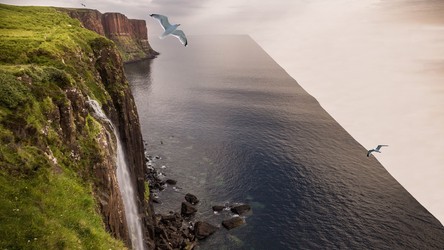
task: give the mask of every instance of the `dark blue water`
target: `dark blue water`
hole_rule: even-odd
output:
[[[215,215],[210,208],[214,205],[249,203],[253,212],[245,217],[246,225],[229,231],[222,228],[198,246],[202,249],[444,249],[444,227],[394,179],[374,157],[366,158],[366,150],[357,142],[308,94],[248,36],[215,36],[211,37],[190,37],[190,47],[182,48],[175,39],[165,41],[165,47],[157,48],[162,54],[156,59],[127,65],[126,72],[133,91],[141,120],[142,132],[150,154],[162,156],[155,164],[167,177],[178,181],[177,190],[170,186],[158,194],[163,204],[154,206],[157,212],[179,211],[185,193],[191,192],[200,199],[196,219],[205,220],[220,226],[221,221],[232,216],[228,211]]]

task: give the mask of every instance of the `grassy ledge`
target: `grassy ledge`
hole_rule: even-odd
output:
[[[73,112],[69,93],[81,93],[80,96],[90,96],[105,104],[111,99],[100,82],[100,77],[95,69],[94,48],[102,45],[113,46],[109,40],[81,27],[79,22],[51,7],[20,7],[0,4],[0,185],[3,189],[0,193],[0,249],[124,249],[124,244],[111,236],[106,230],[94,198],[92,184],[94,180],[91,173],[92,164],[102,157],[96,136],[100,131],[100,124],[92,117],[88,115],[81,116],[81,111]]]

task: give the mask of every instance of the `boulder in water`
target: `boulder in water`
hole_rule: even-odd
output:
[[[206,238],[212,234],[219,228],[206,222],[198,221],[195,225],[195,235],[197,239],[201,240]]]
[[[185,200],[194,205],[198,203],[199,202],[198,198],[194,195],[190,193],[187,193],[185,196]]]
[[[212,207],[213,211],[218,212],[224,211],[222,210],[226,207],[225,206],[217,205]]]
[[[240,226],[246,223],[245,222],[241,217],[233,217],[233,218],[226,220],[222,221],[222,225],[227,229],[229,230]]]
[[[239,215],[242,215],[250,211],[251,209],[250,205],[245,204],[243,205],[235,206],[231,208],[231,210],[234,214],[235,213]]]
[[[193,205],[187,202],[182,202],[181,209],[181,214],[184,216],[190,216],[197,212],[197,210],[196,208],[192,206]]]
[[[167,179],[165,182],[170,185],[176,185],[177,181],[172,179]]]

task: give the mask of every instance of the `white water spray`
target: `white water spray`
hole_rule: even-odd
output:
[[[117,157],[116,161],[117,167],[117,176],[119,187],[123,201],[124,205],[126,221],[128,226],[129,234],[131,241],[132,245],[132,249],[137,250],[143,250],[144,248],[141,223],[138,213],[136,198],[134,189],[133,185],[131,181],[130,175],[126,161],[124,152],[122,147],[120,138],[118,134],[111,121],[107,117],[104,113],[97,101],[88,98],[87,102],[94,111],[95,116],[101,120],[109,124],[113,131],[117,140]]]

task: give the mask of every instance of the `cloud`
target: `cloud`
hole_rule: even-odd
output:
[[[0,0],[1,2],[18,5],[40,5],[81,8],[83,2],[87,8],[96,9],[103,13],[108,12],[120,12],[133,19],[143,19],[147,21],[149,32],[157,35],[162,31],[156,21],[150,18],[149,14],[156,13],[166,15],[170,18],[170,23],[180,23],[183,30],[188,34],[250,34],[259,33],[265,29],[274,29],[273,25],[279,23],[286,17],[296,15],[299,10],[303,9],[304,1],[282,0],[271,1],[249,0],[227,0],[223,1],[215,0],[117,0],[97,0],[93,1],[83,0],[67,0],[63,1],[49,0]]]

